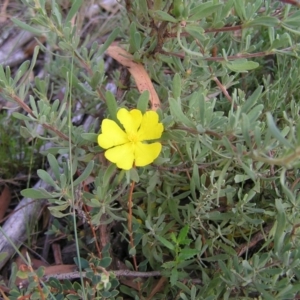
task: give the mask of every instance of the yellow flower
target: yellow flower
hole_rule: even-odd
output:
[[[109,119],[104,119],[102,123],[102,132],[98,137],[98,143],[103,149],[109,149],[105,151],[105,157],[111,162],[116,163],[117,167],[127,170],[131,169],[133,165],[138,166],[145,166],[153,162],[158,156],[161,151],[162,145],[158,142],[148,144],[144,141],[159,139],[161,136],[164,128],[162,123],[159,123],[159,119],[158,114],[154,111],[147,111],[144,115],[140,110],[134,109],[129,111],[121,107],[117,114],[117,118],[123,126],[124,130],[115,122]]]

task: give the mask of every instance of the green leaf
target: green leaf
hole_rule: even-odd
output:
[[[170,242],[163,237],[159,236],[156,236],[157,239],[166,247],[171,250],[174,250],[175,248],[175,246]]]
[[[13,112],[12,114],[14,118],[15,117],[17,119],[25,121],[32,121],[32,119],[25,115],[17,112]]]
[[[93,133],[82,133],[81,136],[83,139],[94,143],[97,143],[97,139],[99,134]]]
[[[70,9],[66,18],[65,23],[67,23],[71,21],[71,20],[76,14],[79,10],[79,9],[81,6],[83,2],[83,0],[75,0],[70,3],[74,2],[73,3]]]
[[[291,37],[286,31],[285,33],[280,36],[280,37],[273,40],[271,46],[269,48],[270,50],[282,48],[283,47],[292,46]]]
[[[37,173],[40,178],[45,182],[51,186],[58,190],[60,189],[56,182],[54,181],[52,177],[47,171],[40,169],[36,171],[38,172]]]
[[[294,149],[294,146],[286,139],[285,138],[279,130],[275,124],[272,116],[270,112],[267,112],[266,114],[267,118],[267,122],[269,130],[274,137],[281,143],[285,146],[290,149]]]
[[[206,39],[205,34],[205,32],[203,28],[193,24],[189,24],[185,27],[185,31],[189,33],[191,36],[200,41],[204,40]]]
[[[238,175],[240,174],[234,176],[234,182],[237,183],[243,182],[249,179],[251,177],[247,175]]]
[[[63,173],[61,174],[60,174],[59,178],[60,186],[61,190],[64,190],[66,188],[67,182],[67,176]],[[78,169],[76,168],[72,169],[74,170]]]
[[[244,1],[234,1],[234,8],[235,12],[240,19],[242,20],[246,20],[247,18],[245,7],[245,5],[246,5]]]
[[[36,117],[38,116],[39,112],[36,104],[36,100],[34,99],[32,95],[30,95],[29,98],[29,102],[33,112]]]
[[[252,144],[250,134],[250,123],[247,115],[246,114],[242,114],[242,133],[246,143],[249,148],[252,149]]]
[[[209,1],[211,2],[208,2],[200,4],[192,9],[190,12],[190,17],[187,19],[190,21],[198,21],[211,15],[216,12],[218,12],[216,11],[224,5],[222,4],[213,4],[213,2]]]
[[[82,269],[86,269],[90,267],[89,261],[81,257],[79,258],[80,260],[79,262],[78,257],[74,257],[73,259],[75,263],[79,268],[79,265]]]
[[[103,73],[97,70],[98,71],[95,71],[90,81],[90,85],[93,90],[96,90],[97,87],[101,79],[102,79]]]
[[[141,111],[143,114],[147,111],[149,102],[149,91],[147,90],[145,90],[140,96],[137,102],[137,109]]]
[[[87,179],[91,173],[93,169],[94,165],[94,161],[93,160],[89,162],[86,168],[79,177],[75,180],[74,179],[73,185],[75,186],[81,183]]]
[[[173,81],[172,90],[174,99],[176,99],[180,98],[181,94],[181,78],[179,74],[177,72],[174,76]]]
[[[30,66],[30,61],[28,60],[22,63],[22,64],[19,68],[14,79],[14,82],[16,85],[19,80],[28,70],[29,64]]]
[[[166,21],[174,23],[178,23],[178,20],[173,17],[169,14],[164,11],[159,10],[153,11],[154,10],[149,10],[150,15],[155,19],[159,20]]]
[[[256,172],[252,171],[247,165],[242,162],[241,161],[241,165],[246,174],[253,180],[254,183],[256,180]]]
[[[134,43],[137,50],[139,50],[141,47],[141,34],[139,32],[135,32],[134,35]]]
[[[40,266],[35,272],[38,278],[42,278],[44,276],[45,272],[45,267],[44,266]]]
[[[225,64],[226,67],[235,72],[247,72],[248,70],[252,70],[257,68],[259,65],[257,62],[249,61],[246,59],[238,59],[234,61],[227,61]]]
[[[174,286],[176,283],[178,279],[178,270],[174,268],[174,269],[171,270],[170,282],[171,286]]]
[[[0,63],[0,86],[5,87],[8,83],[4,69],[2,65]]]
[[[275,199],[275,205],[278,212],[277,215],[276,222],[277,224],[275,233],[274,238],[274,245],[275,251],[280,252],[281,247],[282,248],[285,235],[286,219],[285,211],[281,199]]]
[[[38,36],[43,34],[42,30],[37,28],[32,27],[29,25],[23,22],[16,18],[11,18],[11,21],[18,26],[26,31],[30,32]]]
[[[33,130],[29,130],[27,127],[21,126],[20,129],[20,134],[23,138],[27,139],[28,138],[33,138],[31,137],[35,138],[36,137],[35,134],[36,134]]]
[[[170,269],[176,266],[176,262],[174,261],[169,261],[164,263],[163,262],[162,267],[166,269]]]
[[[128,171],[129,172],[129,176],[130,180],[136,182],[136,183],[139,182],[140,178],[139,179],[139,175],[136,169],[137,168],[133,168]]]
[[[103,187],[108,187],[109,184],[113,174],[114,174],[116,170],[116,166],[115,164],[111,164],[106,170],[103,176]]]
[[[109,267],[112,261],[112,258],[110,257],[106,257],[100,260],[100,266],[104,268],[105,268]]]
[[[32,188],[28,188],[21,191],[22,196],[27,198],[36,199],[49,199],[54,198],[53,194],[50,193],[45,190],[46,189],[40,188],[36,189]]]
[[[254,124],[252,123],[257,120],[260,116],[263,110],[264,106],[263,104],[259,104],[255,106],[248,112],[247,117],[249,118],[250,124]]]
[[[60,170],[58,162],[53,154],[49,153],[47,156],[48,161],[52,171],[53,171],[54,175],[56,180],[59,181],[60,177]]]
[[[184,5],[183,0],[173,0],[173,6],[172,15],[173,15],[177,18],[179,18],[181,16],[184,9]]]
[[[137,253],[136,248],[137,247],[132,247],[131,249],[130,247],[129,254],[131,256],[136,256]]]
[[[250,110],[257,102],[257,101],[261,95],[261,93],[263,88],[264,87],[260,86],[258,87],[257,87],[250,97],[249,97],[241,107],[241,113],[245,113],[247,114]]]
[[[112,32],[108,37],[103,45],[101,45],[100,49],[97,53],[97,55],[101,56],[107,49],[116,38],[118,35],[120,31],[120,29],[119,28],[115,28]]]
[[[65,211],[65,210],[68,206],[68,204],[59,206],[48,207],[48,209],[53,216],[57,218],[62,218],[66,216],[70,215],[70,213],[63,213],[60,211]]]
[[[189,259],[193,257],[198,254],[199,254],[199,251],[196,249],[182,249],[179,254],[178,258],[182,261]]]
[[[106,94],[106,102],[109,114],[109,117],[113,120],[119,124],[119,122],[117,118],[117,108],[118,108],[116,100],[113,94],[109,91],[107,91]]]
[[[129,27],[129,52],[132,53],[133,53],[139,50],[139,47],[137,47],[135,39],[135,34],[137,31],[135,22],[132,22]]]
[[[179,245],[180,243],[181,245],[181,242],[185,240],[189,231],[189,227],[190,226],[186,225],[180,230],[177,240]]]
[[[51,15],[54,20],[56,24],[54,24],[58,27],[61,27],[62,25],[62,16],[60,10],[60,6],[59,8],[58,3],[54,2],[52,2],[52,6]],[[66,28],[70,29],[68,28],[70,27],[66,27],[62,29],[64,30]]]
[[[253,20],[247,23],[243,27],[261,26],[265,26],[274,27],[280,24],[280,20],[275,17],[267,16],[259,16],[261,17],[257,17]]]
[[[288,17],[283,20],[283,23],[288,26],[295,27],[297,27],[298,29],[299,24],[300,12],[299,10],[297,11],[293,14],[288,16]]]
[[[183,113],[180,105],[178,101],[177,102],[174,98],[170,98],[169,100],[170,108],[171,113],[175,120],[175,122],[180,122],[189,127],[190,127],[194,128],[195,126],[193,122]]]

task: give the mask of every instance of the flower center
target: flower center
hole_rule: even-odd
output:
[[[130,142],[135,143],[139,141],[137,132],[132,132],[128,134],[128,138]]]

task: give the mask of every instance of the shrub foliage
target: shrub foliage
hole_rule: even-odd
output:
[[[118,15],[102,9],[98,12],[106,18],[87,34],[84,30],[86,6],[81,0],[70,1],[68,9],[60,5],[60,1],[22,0],[28,14],[26,21],[14,17],[13,22],[22,29],[44,38],[35,49],[30,62],[24,62],[12,76],[9,67],[0,66],[0,92],[3,97],[20,105],[22,112],[12,114],[22,123],[21,135],[51,144],[43,152],[49,164],[49,170],[38,170],[38,175],[51,189],[27,189],[22,192],[24,196],[35,199],[48,198],[49,210],[55,218],[50,234],[61,234],[61,221],[69,224],[65,232],[78,241],[76,263],[81,270],[81,281],[50,279],[39,285],[36,278],[43,278],[43,270],[21,273],[31,283],[23,288],[36,300],[42,294],[50,299],[197,299],[294,299],[300,289],[300,263],[299,226],[300,222],[299,173],[300,142],[299,57],[300,12],[295,1],[250,0],[244,1],[227,0],[201,1],[184,0],[166,1],[133,0],[120,3]],[[103,117],[114,119],[118,108],[146,108],[147,92],[141,95],[125,67],[108,67],[109,57],[104,53],[113,42],[132,54],[134,61],[143,65],[152,81],[161,102],[158,112],[165,129],[161,141],[163,146],[160,156],[149,166],[123,171],[104,160],[103,151],[96,143]],[[34,81],[23,80],[38,64],[42,56],[45,60],[43,76],[35,76]],[[116,260],[125,264],[131,284],[119,277]],[[74,117],[93,116],[94,120],[88,127],[78,123]],[[99,227],[108,231],[106,244],[101,239],[104,233],[92,235]],[[89,225],[83,236],[78,233],[78,221]],[[21,291],[12,285],[10,299],[17,299]],[[58,91],[63,91],[63,97],[58,99]]]

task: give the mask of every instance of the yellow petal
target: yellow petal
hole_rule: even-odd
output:
[[[160,143],[145,144],[141,143],[136,143],[135,150],[135,156],[134,154],[135,161],[135,165],[138,166],[145,166],[152,163],[159,155],[161,151],[162,147]]]
[[[140,128],[138,132],[139,139],[140,141],[147,140],[151,140],[160,138],[164,129],[162,123],[159,123],[159,118],[158,114],[154,111],[149,111],[144,114],[142,119]]]
[[[126,133],[119,127],[117,123],[113,121],[108,119],[104,119],[102,123],[102,132],[103,133],[98,136],[98,143],[102,148],[107,149],[116,146],[124,144],[128,142],[128,137]]]
[[[121,124],[123,125],[126,132],[127,133],[131,134],[132,133],[137,132],[137,131],[141,124],[142,118],[142,114],[140,110],[134,109],[130,111],[127,110],[123,108],[122,108],[118,111],[117,116],[117,117]]]
[[[122,168],[120,169],[128,170],[132,168],[133,167],[134,157],[134,152],[131,143],[126,143],[126,144],[119,146],[117,146],[107,150],[105,153],[105,157],[110,161],[114,163],[116,163],[117,167]]]

